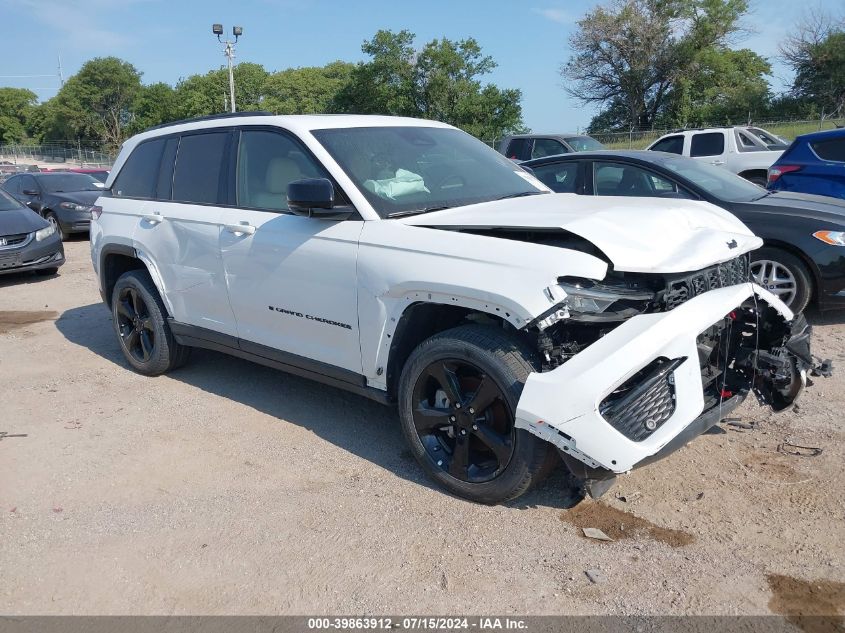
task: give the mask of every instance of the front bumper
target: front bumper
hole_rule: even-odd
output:
[[[64,252],[61,240],[57,233],[41,243],[32,239],[28,240],[22,247],[11,249],[0,249],[0,275],[60,267],[65,261]]]
[[[750,391],[777,410],[789,405],[802,390],[813,361],[809,351],[809,327],[803,317],[796,318],[778,298],[755,284],[745,283],[706,292],[667,312],[638,315],[628,320],[552,371],[530,374],[517,406],[516,425],[556,445],[568,463],[582,463],[585,479],[625,472],[670,453],[726,416]],[[757,340],[760,350],[744,350],[742,362],[754,364],[745,384],[725,364],[724,373],[702,360],[702,336],[735,314],[741,304],[752,301],[758,316]],[[633,426],[641,410],[647,414],[638,418],[657,428],[639,434]],[[777,345],[769,347],[766,341],[781,332]],[[724,382],[730,374],[732,379],[729,385]]]
[[[56,212],[57,219],[62,229],[66,233],[72,233],[87,232],[90,230],[91,218],[91,211],[74,211],[58,208]]]

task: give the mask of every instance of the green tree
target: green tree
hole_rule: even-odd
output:
[[[129,127],[131,133],[138,133],[150,127],[178,119],[180,110],[178,103],[176,91],[167,83],[155,83],[141,88],[132,106],[132,113],[133,117]]]
[[[351,79],[338,96],[338,106],[348,112],[363,114],[384,114],[413,116],[416,112],[411,94],[414,72],[414,34],[406,30],[397,33],[380,29],[373,38],[362,45],[362,51],[371,57],[370,61],[358,64],[352,71]]]
[[[33,116],[36,110],[37,95],[30,90],[18,88],[5,87],[0,89],[0,143],[19,143],[28,137],[33,121]]]
[[[726,124],[742,122],[757,118],[766,111],[771,99],[769,84],[765,77],[771,73],[771,65],[763,58],[749,49],[733,50],[722,48],[708,47],[698,54],[685,75],[677,78],[667,98],[667,106],[662,122],[669,126],[682,126]]]
[[[610,108],[617,115],[611,123],[614,128],[639,128],[652,126],[665,111],[672,100],[671,94],[678,82],[684,80],[702,60],[703,51],[727,51],[727,37],[739,30],[738,20],[747,10],[747,0],[612,0],[606,5],[597,7],[582,18],[570,39],[573,55],[561,69],[567,92],[585,104],[596,104]]]
[[[261,103],[263,109],[279,114],[306,114],[329,113],[336,109],[338,96],[348,85],[355,65],[347,62],[335,61],[323,67],[311,67],[293,68],[270,74],[264,83],[263,88],[264,97]]]
[[[141,73],[131,64],[115,57],[94,58],[85,63],[77,74],[69,78],[55,97],[45,104],[44,114],[39,121],[41,132],[47,139],[97,139],[114,148],[118,147],[126,137],[132,120],[132,107],[141,88]]]
[[[175,90],[180,107],[180,118],[189,118],[226,112],[230,109],[229,98],[230,91],[227,68],[210,71],[204,75],[193,75],[178,82]],[[236,108],[240,111],[257,110],[262,108],[263,86],[268,76],[267,71],[260,64],[245,62],[235,66],[233,73],[235,84]]]
[[[372,59],[358,64],[352,71],[351,79],[341,91],[337,101],[339,108],[348,112],[397,115],[436,119],[459,127],[477,136],[491,140],[505,134],[523,129],[520,91],[515,89],[501,89],[492,84],[483,84],[481,78],[496,67],[494,60],[483,54],[477,41],[471,38],[455,42],[445,38],[432,40],[417,52],[414,48],[414,34],[404,30],[397,33],[382,30],[361,47]]]
[[[811,12],[796,28],[780,47],[781,58],[796,72],[791,91],[792,96],[814,105],[823,117],[830,116],[842,116],[845,112],[845,18],[836,18],[824,12]]]

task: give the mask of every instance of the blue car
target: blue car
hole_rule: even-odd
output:
[[[799,135],[775,163],[768,170],[767,188],[771,190],[789,191],[828,196],[845,200],[845,128]]]

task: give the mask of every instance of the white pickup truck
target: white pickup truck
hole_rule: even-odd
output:
[[[714,128],[676,131],[663,136],[649,146],[648,150],[673,153],[689,157],[723,167],[762,187],[766,186],[768,169],[781,155],[788,145],[786,141],[757,127],[734,126],[736,127]]]

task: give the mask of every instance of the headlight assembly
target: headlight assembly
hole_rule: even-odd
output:
[[[845,231],[838,231],[820,230],[813,233],[813,237],[829,245],[845,246]]]
[[[583,321],[619,321],[644,312],[655,299],[655,294],[651,291],[624,286],[568,277],[559,279],[559,285],[567,295],[563,303],[568,309],[571,318]]]
[[[70,202],[61,202],[59,205],[60,208],[73,211],[90,211],[92,207],[88,205],[82,205]]]
[[[50,225],[46,227],[35,232],[35,237],[36,241],[42,241],[55,234],[56,230],[54,225],[50,224]]]

